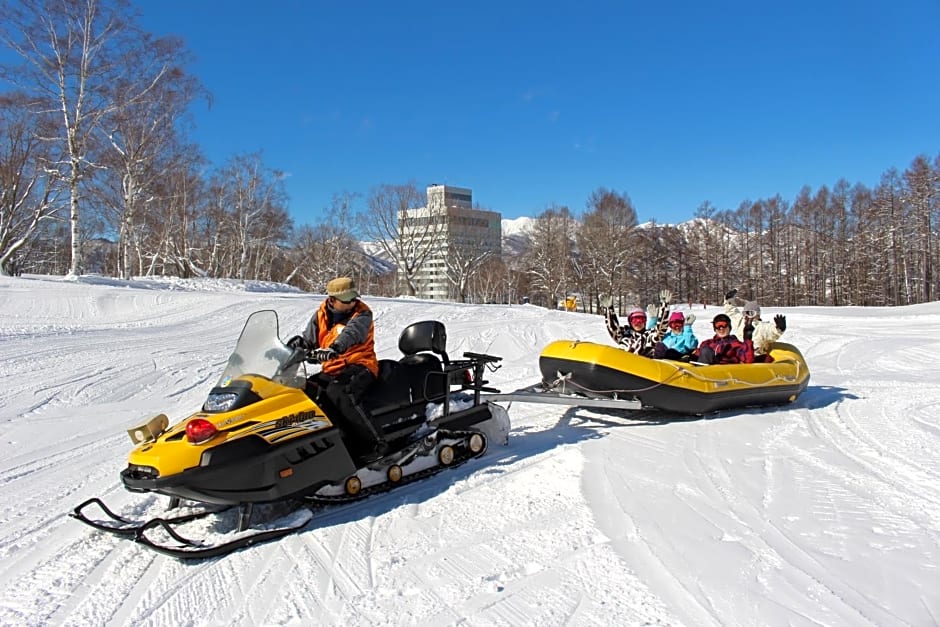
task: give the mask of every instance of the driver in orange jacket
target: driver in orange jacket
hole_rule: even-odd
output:
[[[344,431],[356,438],[351,447],[354,456],[366,462],[381,458],[388,449],[361,403],[365,393],[374,383],[378,374],[378,361],[374,347],[374,325],[372,310],[361,300],[354,281],[346,276],[331,280],[327,285],[327,296],[310,320],[302,335],[292,337],[287,346],[308,349],[322,366],[321,372],[310,377],[308,389],[318,402],[327,406],[331,405],[337,411],[327,412],[330,417],[342,417]]]

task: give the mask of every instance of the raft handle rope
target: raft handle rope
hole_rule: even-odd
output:
[[[593,389],[570,381],[570,374],[561,376],[550,384],[549,389],[553,389],[561,385],[564,392],[564,385],[570,385],[575,388],[596,394],[616,394],[621,393],[634,394],[651,390],[666,384],[672,379],[682,374],[682,369],[676,369],[678,370],[662,381],[646,387],[633,389],[609,389],[603,390]]]
[[[595,394],[635,394],[652,390],[658,387],[668,384],[672,379],[687,375],[704,382],[719,385],[737,384],[749,387],[756,387],[765,386],[778,381],[793,383],[799,379],[800,371],[800,364],[798,360],[783,360],[774,363],[793,363],[796,367],[796,374],[791,377],[777,374],[770,380],[763,382],[752,382],[740,379],[736,377],[714,378],[701,375],[694,370],[675,366],[676,371],[661,381],[646,387],[633,389],[594,389],[569,381],[570,374],[561,376],[550,384],[549,389],[553,389],[561,385],[564,392],[564,386],[568,385]]]
[[[793,377],[777,374],[769,380],[762,382],[752,382],[740,379],[734,376],[722,378],[714,378],[705,376],[697,373],[693,370],[688,370],[682,369],[681,371],[701,381],[709,383],[725,385],[732,384],[737,384],[750,387],[759,387],[768,385],[777,381],[781,381],[787,383],[793,383],[799,379],[800,371],[800,364],[798,360],[783,360],[775,363],[793,363],[796,367],[796,372]],[[752,365],[750,364],[737,364],[740,365]]]

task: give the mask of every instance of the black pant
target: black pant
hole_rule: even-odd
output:
[[[696,361],[700,363],[710,364],[714,364],[716,360],[716,356],[714,351],[710,346],[705,346],[700,348],[699,355]]]
[[[679,361],[683,359],[686,355],[686,354],[672,348],[668,348],[663,342],[658,342],[654,347],[653,357],[656,359],[663,359]]]
[[[353,448],[372,449],[378,444],[381,438],[370,418],[368,412],[361,404],[362,398],[375,381],[374,375],[364,365],[352,364],[336,375],[329,375],[321,372],[308,378],[307,393],[322,407],[329,418],[347,435],[352,437]]]
[[[653,347],[653,359],[670,359],[674,361],[683,361],[683,357],[685,357],[687,353],[682,353],[673,348],[667,348],[666,345],[661,342],[657,342]]]

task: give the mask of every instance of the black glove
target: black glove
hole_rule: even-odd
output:
[[[747,324],[743,330],[743,335],[745,340],[749,340],[753,338],[752,337],[754,330],[754,326],[751,324]]]
[[[316,360],[321,363],[334,359],[338,356],[337,352],[331,348],[319,348],[314,350],[313,354]]]
[[[782,334],[786,329],[786,316],[778,314],[774,318],[775,323],[776,327]]]
[[[735,297],[738,292],[739,291],[735,288],[732,289],[726,293],[725,298],[727,300],[729,300]]]
[[[307,344],[304,338],[300,335],[296,335],[291,337],[286,344],[289,348],[296,349],[307,349]]]

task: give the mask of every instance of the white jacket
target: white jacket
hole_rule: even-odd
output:
[[[750,321],[754,327],[752,338],[755,356],[769,354],[773,344],[781,337],[782,333],[773,321],[763,321],[759,319]],[[724,305],[724,311],[730,317],[732,324],[732,334],[736,336],[743,341],[744,337],[743,331],[745,324],[743,311],[730,300],[725,300]]]

